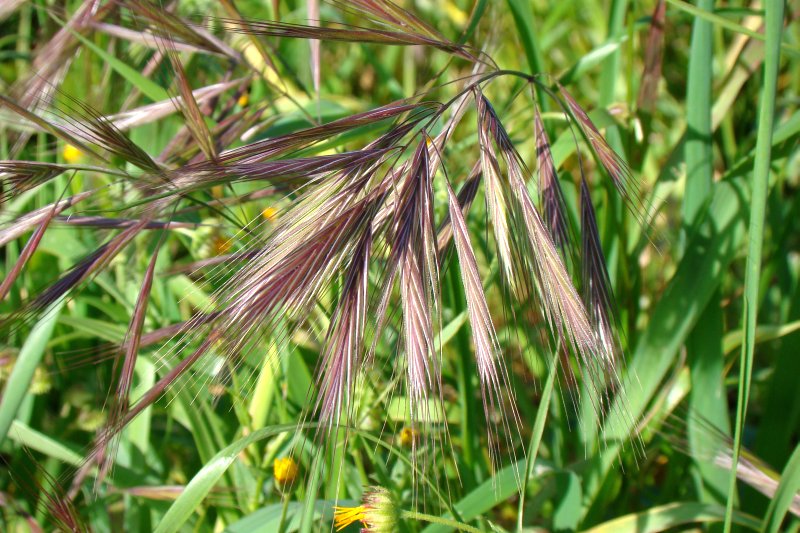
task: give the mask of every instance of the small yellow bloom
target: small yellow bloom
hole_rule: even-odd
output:
[[[338,532],[356,521],[361,521],[364,526],[361,533],[390,533],[396,531],[399,519],[399,512],[392,494],[386,489],[379,487],[371,487],[363,494],[362,505],[355,507],[334,507],[334,526]]]
[[[459,26],[465,25],[468,20],[469,16],[463,11],[456,6],[454,2],[450,1],[444,2],[444,9],[447,14],[453,23]]]
[[[398,439],[401,446],[408,447],[412,446],[417,436],[417,432],[412,428],[407,426],[402,429],[398,436]]]
[[[292,458],[288,457],[274,459],[273,470],[275,481],[281,488],[284,488],[291,485],[297,477],[298,471],[298,465]]]
[[[334,525],[337,531],[339,531],[351,524],[357,521],[365,521],[367,511],[365,506],[352,507],[335,507],[334,518]]]
[[[240,107],[246,107],[249,102],[249,95],[246,93],[244,93],[238,98],[237,103]]]
[[[500,512],[500,517],[505,521],[511,523],[517,521],[518,507],[510,503],[506,503],[501,507]]]
[[[223,197],[224,193],[224,187],[221,185],[215,185],[211,187],[211,193],[212,197],[218,199]]]
[[[70,144],[66,144],[64,148],[62,154],[64,159],[67,163],[72,164],[79,162],[83,158],[83,153],[76,147]]]
[[[262,210],[262,216],[265,220],[270,221],[274,220],[276,218],[278,211],[275,207],[267,207]]]

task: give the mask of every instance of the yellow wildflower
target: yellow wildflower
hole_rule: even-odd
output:
[[[362,505],[355,507],[334,507],[334,526],[338,532],[356,521],[361,521],[365,527],[360,531],[367,533],[390,533],[396,531],[399,518],[398,508],[391,493],[386,489],[379,487],[371,487],[365,492],[362,501]]]
[[[237,103],[240,107],[246,107],[249,102],[249,95],[246,93],[244,93],[238,98]]]
[[[64,148],[62,154],[64,159],[67,163],[72,164],[79,162],[83,158],[83,153],[76,147],[70,144],[66,144]]]
[[[274,220],[276,218],[278,211],[275,207],[265,207],[262,211],[262,216],[265,220],[270,221]]]
[[[298,464],[290,457],[276,458],[273,463],[273,468],[274,478],[277,485],[282,488],[286,488],[292,484],[296,478],[298,473]]]
[[[400,445],[406,447],[410,447],[414,442],[417,436],[417,432],[412,428],[407,426],[402,429],[399,433],[398,438]]]

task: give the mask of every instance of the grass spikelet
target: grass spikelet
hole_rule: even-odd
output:
[[[530,274],[537,300],[550,331],[563,347],[574,352],[581,363],[580,370],[589,380],[592,386],[595,409],[600,413],[609,399],[605,391],[607,379],[617,380],[613,355],[600,343],[583,304],[560,255],[531,197],[526,184],[529,173],[496,115],[487,101],[485,117],[486,127],[496,144],[507,169],[506,186],[511,202],[512,215],[518,219],[522,230],[514,242],[518,248],[515,253]]]
[[[534,124],[538,170],[538,179],[540,202],[542,208],[544,220],[554,242],[563,254],[569,245],[569,229],[563,192],[560,185],[553,160],[550,145],[538,107],[534,106]]]
[[[394,231],[392,256],[398,263],[401,304],[403,316],[403,340],[406,358],[410,416],[412,421],[423,421],[431,418],[429,399],[437,400],[441,390],[441,373],[434,343],[433,317],[438,313],[438,261],[436,257],[433,217],[432,179],[427,145],[424,139],[417,147],[408,173],[399,189],[393,226]]]
[[[485,188],[487,210],[492,226],[498,252],[505,279],[519,292],[519,286],[514,271],[514,262],[512,258],[509,226],[508,221],[509,213],[501,182],[501,171],[493,147],[489,130],[490,112],[488,102],[480,93],[477,97],[477,105],[479,121],[478,128],[482,172]]]
[[[469,234],[459,201],[448,181],[447,185],[449,213],[453,229],[453,238],[457,252],[472,333],[472,337],[481,389],[481,397],[489,434],[490,458],[495,468],[499,463],[498,451],[494,447],[500,440],[498,433],[504,432],[507,439],[513,437],[511,423],[515,432],[520,433],[520,421],[514,400],[505,393],[509,385],[507,372],[486,298]],[[502,421],[500,428],[494,428],[493,417],[499,413]],[[504,411],[509,405],[509,412]]]
[[[601,165],[612,180],[616,189],[640,224],[647,226],[646,206],[628,165],[610,146],[585,111],[565,88],[559,84],[558,90],[576,124],[588,143],[592,151]]]
[[[599,341],[606,353],[618,355],[621,349],[616,333],[615,302],[603,252],[594,209],[587,181],[582,177],[580,187],[582,280],[583,300],[596,333],[599,337]]]
[[[345,283],[338,305],[332,317],[326,337],[322,359],[317,372],[320,390],[316,405],[316,410],[325,430],[329,432],[341,423],[343,415],[346,423],[351,420],[351,410],[355,404],[354,394],[356,382],[363,366],[364,335],[368,302],[368,289],[369,261],[372,244],[371,229],[367,224],[347,270]]]

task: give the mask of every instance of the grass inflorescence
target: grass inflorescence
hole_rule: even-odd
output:
[[[313,531],[364,527],[371,531],[607,530],[658,531],[693,524],[773,530],[798,527],[800,397],[796,395],[797,255],[798,95],[796,13],[773,3],[717,7],[712,2],[571,2],[546,8],[535,2],[239,1],[166,3],[146,0],[40,2],[0,3],[0,84],[0,247],[4,255],[0,288],[0,454],[0,520],[8,530],[140,531]]]

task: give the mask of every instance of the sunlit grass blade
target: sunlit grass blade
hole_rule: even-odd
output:
[[[764,81],[759,103],[758,133],[753,171],[753,183],[749,214],[747,263],[745,272],[743,316],[744,337],[739,364],[739,380],[732,464],[735,472],[738,463],[750,392],[759,301],[759,294],[766,205],[769,186],[773,132],[781,38],[783,30],[784,2],[771,2],[766,5],[766,58],[764,66]],[[726,507],[725,532],[728,533],[731,529],[736,483],[736,476],[731,474]]]
[[[65,302],[63,298],[54,302],[43,315],[29,333],[18,355],[12,371],[4,388],[2,397],[0,401],[0,444],[6,440],[8,432],[27,393],[36,369],[40,364],[45,354],[46,346],[51,337],[60,312]]]

